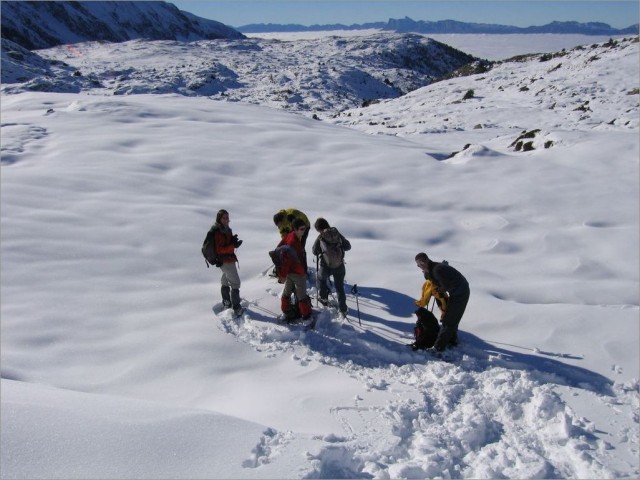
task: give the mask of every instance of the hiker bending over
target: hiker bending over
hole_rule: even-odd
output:
[[[445,291],[444,294],[434,287],[433,282],[429,279],[425,279],[421,291],[421,297],[413,303],[419,308],[415,312],[417,319],[414,329],[415,342],[410,345],[414,351],[420,349],[427,349],[433,347],[438,336],[440,329],[437,319],[433,313],[433,305],[429,311],[429,304],[432,296],[440,311],[440,318],[443,318],[447,307],[448,297]]]
[[[300,258],[303,264],[306,277],[307,271],[306,244],[309,233],[310,223],[307,216],[302,212],[296,209],[291,208],[287,209],[283,209],[279,211],[274,215],[273,220],[283,240],[287,235],[293,231],[293,222],[297,219],[302,220],[307,229],[304,235],[300,240],[302,246],[303,256]]]
[[[317,260],[318,276],[319,296],[318,300],[324,305],[328,305],[328,296],[330,291],[329,284],[329,277],[333,276],[338,302],[339,310],[342,316],[346,316],[348,310],[344,288],[344,280],[346,272],[344,260],[345,251],[351,250],[351,244],[335,227],[331,227],[325,218],[318,218],[314,224],[314,228],[320,233],[312,246],[312,252]]]
[[[213,235],[216,257],[215,266],[220,268],[222,272],[221,281],[221,292],[223,308],[233,308],[235,315],[242,315],[243,309],[240,304],[240,290],[241,283],[236,266],[237,258],[234,250],[242,245],[242,240],[239,240],[237,235],[234,235],[229,225],[230,221],[229,214],[226,210],[220,209],[216,216],[216,222],[211,228],[208,235]]]
[[[418,253],[415,258],[417,266],[423,271],[425,279],[431,281],[434,292],[438,292],[438,296],[447,296],[446,308],[441,317],[441,326],[434,347],[438,351],[442,351],[449,347],[457,345],[458,340],[457,336],[458,326],[468,303],[470,293],[468,281],[462,274],[445,262],[439,263],[431,261],[426,253]]]
[[[280,259],[275,259],[272,254],[280,283],[285,283],[281,297],[281,309],[287,321],[292,321],[301,317],[306,320],[311,317],[312,312],[311,303],[306,291],[306,271],[301,260],[304,252],[301,239],[307,232],[307,228],[303,220],[295,219],[292,224],[292,230],[283,238],[274,252],[282,252]],[[297,306],[291,302],[291,296],[295,293],[297,300]]]

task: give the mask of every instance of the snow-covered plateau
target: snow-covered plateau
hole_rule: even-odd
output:
[[[639,38],[616,39],[499,62],[483,73],[435,82],[361,109],[363,71],[382,79],[374,64],[361,65],[351,84],[317,61],[333,52],[340,71],[357,57],[336,54],[385,44],[382,33],[369,39],[337,37],[286,42],[270,39],[191,43],[165,42],[85,43],[32,52],[3,47],[1,193],[1,475],[2,479],[261,478],[634,478],[640,476],[639,167]],[[349,317],[342,322],[334,308],[320,308],[314,331],[277,324],[281,285],[271,278],[269,252],[279,241],[272,214],[290,206],[304,211],[312,221],[323,216],[352,242],[346,257],[347,291],[357,283],[358,295],[348,294]],[[472,296],[460,326],[460,345],[440,357],[405,346],[413,340],[414,310],[424,280],[413,259],[421,250],[437,261],[445,259],[468,278]],[[244,242],[237,251],[245,312],[239,319],[220,308],[220,271],[206,266],[199,247],[220,208],[229,210],[232,229]],[[186,85],[206,68],[216,70],[200,92]],[[421,39],[390,34],[389,45],[426,44]],[[284,98],[271,96],[279,81],[291,88]],[[308,292],[315,297],[315,280],[311,274]],[[406,72],[388,80],[396,87]]]

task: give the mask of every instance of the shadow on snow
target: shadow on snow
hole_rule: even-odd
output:
[[[588,390],[601,394],[612,395],[612,382],[609,378],[584,368],[561,361],[579,361],[580,357],[536,351],[528,347],[495,343],[491,343],[463,330],[459,334],[460,345],[446,352],[443,359],[428,351],[412,351],[407,345],[413,341],[414,313],[414,300],[407,295],[387,289],[375,287],[358,287],[358,296],[348,294],[349,318],[347,322],[338,321],[336,309],[320,310],[316,330],[307,331],[301,326],[287,326],[276,323],[275,313],[254,304],[248,306],[249,320],[284,327],[266,334],[256,334],[243,327],[243,322],[229,320],[222,322],[226,332],[256,346],[270,344],[277,349],[283,349],[293,341],[305,346],[312,352],[321,356],[320,361],[340,367],[350,363],[363,368],[384,368],[391,365],[400,366],[404,365],[444,361],[464,370],[479,372],[497,368],[526,371],[538,381]],[[387,316],[394,316],[405,321],[388,320]],[[376,309],[386,314],[378,316],[374,313]],[[506,347],[532,352],[528,353],[510,349]],[[345,289],[348,293],[351,287],[345,284]],[[460,327],[465,328],[463,319]]]

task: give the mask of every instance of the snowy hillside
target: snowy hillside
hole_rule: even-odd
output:
[[[127,42],[116,47],[88,43],[49,52],[90,76],[81,63],[114,67],[114,84],[67,93],[30,91],[19,84],[3,85],[1,183],[1,478],[619,478],[639,476],[639,234],[638,39],[501,64],[486,73],[439,82],[393,100],[336,114],[342,104],[337,93],[325,100],[331,109],[319,121],[253,103],[274,104],[257,83],[245,86],[243,103],[180,95],[193,50],[172,42]],[[348,290],[357,283],[359,296],[348,295],[349,319],[341,322],[334,308],[321,309],[315,331],[291,328],[275,323],[281,286],[271,278],[268,252],[279,240],[271,216],[286,207],[300,208],[313,220],[322,215],[353,243],[346,257]],[[409,349],[415,320],[413,312],[423,279],[412,258],[420,251],[448,261],[469,279],[472,298],[460,325],[460,345],[442,358]],[[207,268],[198,250],[217,210],[229,209],[232,229],[245,241],[238,251],[245,314],[239,319],[219,309],[219,269]],[[163,75],[137,79],[134,66],[142,61]],[[280,53],[302,59],[306,44],[295,42]],[[113,96],[118,81],[127,86],[126,96]],[[169,66],[175,70],[174,87],[168,90]],[[310,72],[299,88],[314,86]]]
[[[485,147],[474,145],[474,149],[487,148],[514,152],[519,139],[522,146],[540,149],[557,146],[565,141],[561,132],[571,135],[577,130],[591,130],[638,131],[639,75],[630,73],[638,67],[638,37],[634,37],[578,47],[551,54],[524,55],[512,60],[495,63],[490,71],[482,74],[439,82],[392,101],[382,102],[366,108],[345,111],[333,116],[333,122],[372,133],[403,136],[435,148],[438,155],[449,155],[481,141]],[[459,142],[454,151],[442,150],[436,147],[440,137],[450,140],[458,136]],[[526,133],[530,137],[518,138]],[[469,152],[459,155],[464,158]]]
[[[27,49],[39,49],[59,45],[90,41],[118,42],[135,39],[192,41],[201,39],[244,38],[241,33],[219,22],[195,16],[187,12],[182,12],[170,3],[155,1],[76,1],[72,2],[42,1],[3,1],[1,7],[2,38],[18,44]]]
[[[3,52],[3,83],[17,84],[3,87],[8,93],[23,90],[50,91],[87,91],[106,94],[175,93],[196,96],[208,96],[231,101],[242,101],[302,111],[340,110],[362,105],[363,101],[381,98],[394,98],[428,84],[475,59],[471,56],[440,43],[418,35],[397,35],[376,34],[347,40],[340,37],[325,37],[293,42],[259,39],[227,41],[177,42],[151,42],[135,41],[122,44],[86,43],[73,46],[63,46],[36,52],[42,57],[56,62],[55,68],[60,74],[42,73],[24,74],[23,56],[18,59]],[[151,57],[162,59],[155,62],[147,61]]]

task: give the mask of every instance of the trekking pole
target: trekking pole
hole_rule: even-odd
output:
[[[351,289],[351,293],[355,296],[356,300],[357,309],[359,324],[361,327],[361,321],[360,314],[358,297],[358,293],[357,284],[354,284]]]

